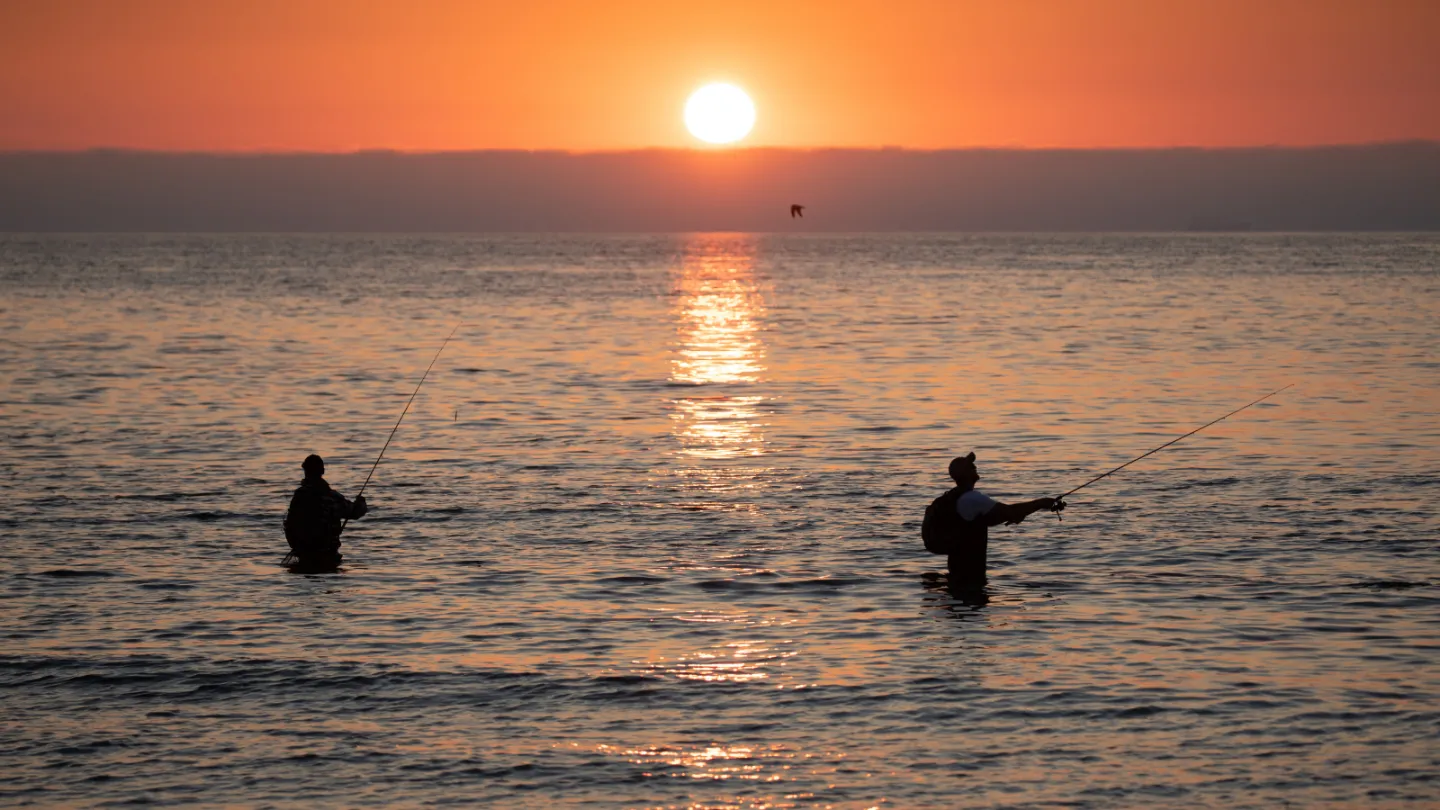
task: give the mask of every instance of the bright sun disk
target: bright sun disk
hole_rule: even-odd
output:
[[[685,105],[684,118],[687,129],[697,138],[712,144],[723,144],[735,142],[749,133],[755,122],[756,114],[754,105],[744,91],[732,84],[714,83],[702,87],[692,93]]]

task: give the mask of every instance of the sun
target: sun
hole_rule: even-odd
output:
[[[684,118],[687,129],[697,138],[710,144],[728,144],[739,140],[750,132],[756,120],[755,107],[744,91],[734,85],[722,83],[714,83],[703,86],[691,94],[685,105]]]

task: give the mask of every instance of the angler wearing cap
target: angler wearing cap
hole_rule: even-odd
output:
[[[966,582],[979,584],[986,582],[986,562],[989,527],[1001,524],[1016,525],[1035,512],[1043,510],[1060,511],[1065,505],[1060,499],[1047,497],[1016,504],[1007,504],[996,501],[974,488],[980,477],[973,452],[950,461],[949,472],[957,486],[934,500],[926,510],[921,535],[930,553],[948,555],[948,568],[951,583]]]
[[[285,534],[293,555],[297,558],[297,567],[320,570],[336,568],[343,558],[339,553],[341,532],[345,521],[362,517],[368,510],[364,496],[360,495],[352,502],[333,490],[323,477],[325,469],[323,459],[313,453],[301,463],[306,477],[295,491],[284,524]]]

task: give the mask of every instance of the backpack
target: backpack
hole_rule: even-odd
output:
[[[933,500],[925,511],[921,532],[926,550],[934,554],[950,554],[965,529],[957,510],[956,504],[962,493],[957,486]]]

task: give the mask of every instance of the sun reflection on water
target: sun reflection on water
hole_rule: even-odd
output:
[[[720,647],[668,658],[662,657],[646,662],[637,661],[639,674],[671,678],[679,680],[715,683],[747,683],[767,680],[773,676],[772,669],[784,666],[784,660],[794,655],[794,651],[778,649],[782,645],[788,645],[788,641],[775,642],[757,639],[733,641]]]
[[[756,394],[716,391],[760,382],[765,371],[765,348],[760,335],[765,304],[754,274],[754,244],[749,238],[696,236],[689,244],[674,281],[678,343],[672,360],[671,383],[704,387],[705,392],[673,399],[674,434],[680,442],[682,455],[698,458],[721,459],[760,455],[765,451],[761,407],[765,398]]]
[[[656,768],[672,769],[671,775],[681,775],[696,779],[720,780],[734,778],[757,780],[767,777],[762,773],[765,766],[754,761],[755,749],[749,746],[738,745],[730,746],[712,745],[701,748],[688,748],[661,746],[620,747],[602,744],[596,747],[601,753],[620,757],[634,764]],[[779,777],[771,776],[766,781],[772,781]],[[679,768],[684,773],[672,773]],[[655,773],[645,773],[651,777]]]
[[[846,753],[828,750],[808,752],[785,743],[731,744],[713,742],[703,745],[596,745],[593,750],[602,755],[641,767],[641,777],[701,780],[718,783],[735,781],[734,793],[729,795],[709,795],[705,801],[671,806],[697,810],[701,808],[732,808],[736,810],[773,810],[815,805],[816,793],[805,790],[785,790],[784,783],[800,778],[815,777],[830,779],[849,764]],[[889,803],[885,798],[852,806],[874,810]],[[774,785],[766,792],[746,783]]]

